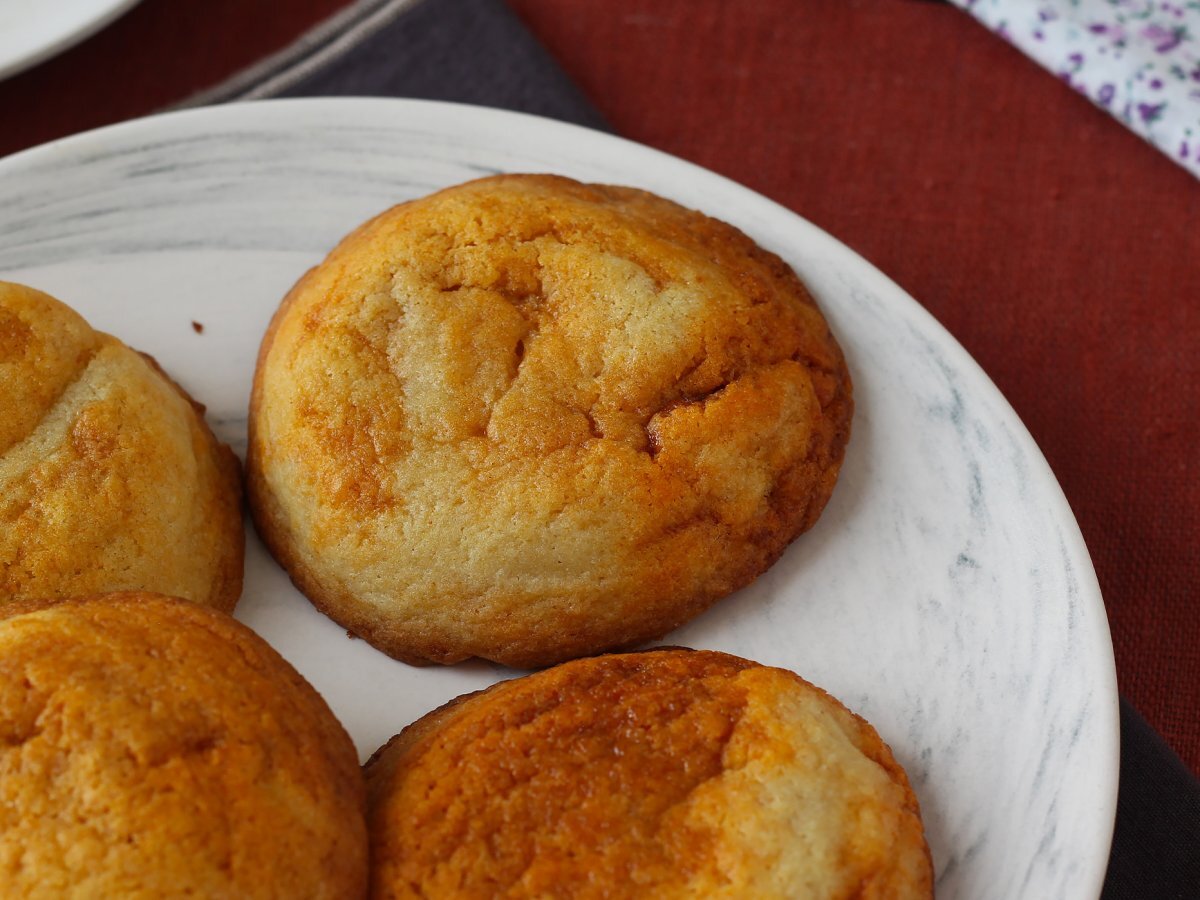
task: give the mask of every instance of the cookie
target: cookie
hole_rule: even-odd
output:
[[[254,519],[267,545],[314,605],[399,660],[448,663],[476,656],[519,667],[538,666],[660,637],[764,572],[796,536],[813,525],[833,490],[850,430],[853,392],[842,354],[816,304],[789,267],[731,226],[642,191],[545,176],[499,176],[461,185],[389,210],[351,234],[286,296],[262,343],[251,400],[247,482]]]
[[[367,766],[372,898],[487,897],[823,898],[859,897],[872,900],[932,897],[932,869],[915,796],[904,772],[871,726],[794,673],[720,653],[673,649],[578,660],[460,698],[404,730],[376,753]]]
[[[203,419],[203,410],[154,363],[109,335],[94,331],[77,313],[48,295],[21,285],[0,282],[0,605],[25,597],[62,597],[120,590],[149,590],[178,596],[226,611],[233,610],[242,588],[244,541],[239,464],[231,450],[217,441]]]
[[[147,594],[128,593],[46,602],[18,601],[0,610],[0,706],[0,894],[16,897],[130,897],[346,898],[363,895],[367,870],[363,783],[354,746],[321,698],[288,663],[252,632],[224,614],[191,602]]]

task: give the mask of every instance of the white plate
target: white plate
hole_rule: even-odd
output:
[[[140,0],[0,0],[0,79],[17,73],[62,52],[97,32],[134,6]]]
[[[155,355],[208,409],[216,431],[241,452],[245,446],[245,414],[257,344],[277,303],[296,278],[352,227],[388,205],[496,171],[560,172],[580,179],[642,186],[730,221],[791,263],[815,292],[846,352],[855,381],[857,413],[841,480],[821,521],[757,582],[669,637],[669,642],[723,650],[792,669],[823,686],[874,723],[909,772],[922,805],[942,898],[1095,897],[1102,884],[1115,812],[1118,736],[1114,663],[1104,607],[1081,535],[1051,471],[1014,412],[963,349],[910,297],[846,247],[785,209],[721,177],[650,149],[581,128],[507,112],[442,104],[377,99],[280,101],[197,110],[128,123],[44,146],[0,162],[0,276],[37,286],[73,304],[96,325]],[[420,669],[392,661],[313,611],[251,535],[245,593],[238,612],[303,672],[330,702],[365,756],[400,728],[444,701],[509,674],[485,663]]]

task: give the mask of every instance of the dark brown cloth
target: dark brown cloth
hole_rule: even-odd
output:
[[[1200,783],[1127,702],[1122,700],[1120,784],[1115,833],[1102,900],[1195,900],[1200,894]]]

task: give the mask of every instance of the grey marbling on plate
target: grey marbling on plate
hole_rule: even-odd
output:
[[[245,445],[245,413],[256,346],[271,313],[292,282],[354,225],[391,204],[467,179],[499,171],[557,172],[582,179],[642,186],[734,223],[793,265],[817,295],[847,353],[859,407],[842,479],[823,518],[760,580],[668,638],[671,643],[720,649],[796,670],[872,721],[912,777],[928,827],[940,899],[1096,897],[1104,874],[1115,809],[1118,745],[1116,684],[1107,620],[1091,564],[1073,517],[1047,464],[1010,407],[970,357],[916,302],[850,250],[780,206],[709,172],[644,147],[584,129],[518,114],[452,105],[378,99],[275,101],[198,110],[143,120],[68,139],[0,161],[0,277],[27,282],[72,303],[98,326],[155,355],[208,409],[217,432],[240,451]],[[252,537],[240,618],[261,632],[322,691],[365,755],[406,724],[449,698],[511,674],[484,663],[419,670],[391,661],[314,611]]]

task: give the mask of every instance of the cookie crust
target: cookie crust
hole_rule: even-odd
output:
[[[474,656],[532,668],[660,637],[758,576],[818,517],[833,490],[850,430],[853,392],[842,354],[814,301],[788,266],[731,226],[637,189],[582,184],[554,176],[512,175],[472,182],[390,209],[353,232],[286,296],[263,339],[251,399],[247,491],[259,533],[302,591],[319,609],[395,658],[448,664]]]
[[[461,698],[415,722],[377,752],[366,766],[374,899],[428,896],[744,898],[931,898],[932,871],[916,798],[901,767],[870,725],[797,675],[721,653],[672,649],[578,660]]]
[[[95,331],[68,306],[39,291],[0,281],[0,510],[0,605],[27,597],[64,597],[122,590],[149,590],[182,597],[230,613],[242,591],[245,534],[242,521],[240,464],[230,448],[218,441],[204,420],[204,410],[157,363],[111,336]]]
[[[140,592],[81,598],[17,601],[0,609],[0,829],[0,880],[6,895],[26,897],[157,897],[343,898],[363,895],[367,870],[363,783],[353,743],[315,690],[263,640],[227,615],[189,601]]]

